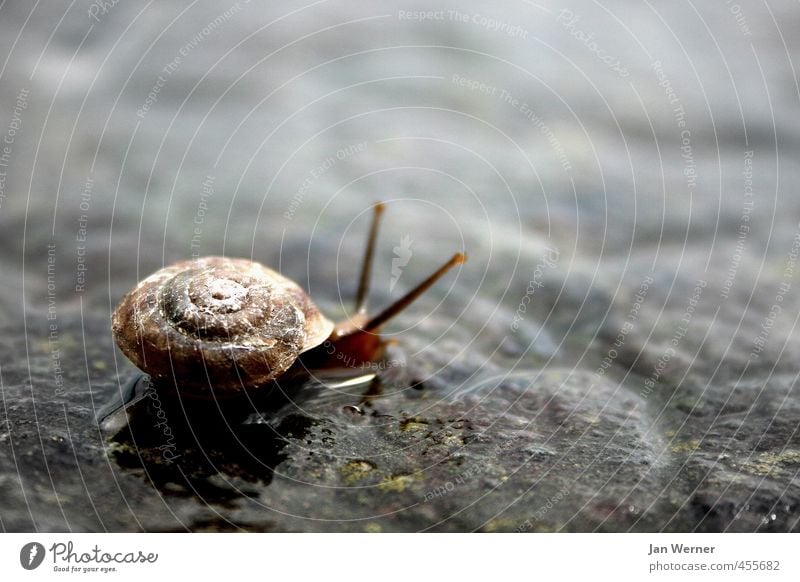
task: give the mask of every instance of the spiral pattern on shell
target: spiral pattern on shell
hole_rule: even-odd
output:
[[[155,378],[174,378],[180,389],[203,393],[211,389],[227,393],[263,385],[284,373],[302,353],[320,344],[331,335],[334,325],[322,315],[305,292],[291,280],[256,262],[243,259],[209,257],[174,264],[158,271],[144,280],[123,298],[112,317],[113,334],[119,347],[132,362]]]

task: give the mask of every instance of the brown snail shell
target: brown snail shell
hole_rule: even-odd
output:
[[[263,385],[277,378],[291,367],[300,354],[322,344],[331,334],[335,325],[323,316],[302,288],[286,277],[256,262],[237,258],[207,257],[202,259],[183,261],[161,269],[144,280],[123,298],[112,317],[113,335],[119,347],[135,365],[155,378],[178,379],[181,388],[202,393],[212,388],[222,392],[239,392],[245,387]]]

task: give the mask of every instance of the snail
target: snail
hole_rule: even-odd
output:
[[[365,308],[379,223],[384,210],[382,202],[374,207],[356,298],[356,314],[347,321],[336,324],[323,315],[303,289],[290,279],[257,262],[239,258],[211,257],[182,261],[161,269],[142,281],[122,299],[112,315],[112,332],[117,345],[132,362],[156,381],[174,379],[182,394],[199,396],[236,394],[251,388],[258,388],[305,371],[342,366],[341,362],[370,362],[382,355],[385,342],[377,333],[383,325],[428,289],[450,269],[466,260],[466,254],[457,253],[424,281],[377,315],[369,316]]]

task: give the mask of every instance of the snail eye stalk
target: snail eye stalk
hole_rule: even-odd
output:
[[[411,290],[377,315],[370,318],[367,312],[367,301],[380,221],[385,210],[385,206],[381,201],[373,205],[373,215],[362,265],[358,289],[356,297],[356,314],[348,320],[337,325],[331,337],[332,341],[338,341],[344,338],[368,332],[374,332],[402,311],[427,290],[453,267],[464,263],[468,257],[463,253],[456,253],[437,270]]]
[[[369,290],[373,261],[374,263],[374,252],[376,244],[380,221],[385,208],[384,203],[378,202],[373,207],[373,216],[362,266],[359,284],[355,304],[356,312],[362,314],[366,313],[366,302]]]
[[[432,274],[405,295],[392,304],[377,315],[369,319],[363,328],[363,331],[374,331],[380,328],[384,324],[407,307],[443,276],[453,267],[464,263],[467,258],[466,254],[458,252],[454,254],[451,258]]]

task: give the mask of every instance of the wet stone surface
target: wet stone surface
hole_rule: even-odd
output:
[[[792,377],[776,376],[767,388],[755,382],[701,396],[684,388],[663,407],[622,384],[574,368],[553,366],[531,373],[490,373],[454,363],[425,381],[425,367],[439,362],[410,360],[403,347],[394,347],[389,360],[406,362],[406,366],[386,367],[371,381],[337,390],[316,382],[290,386],[246,403],[180,402],[166,388],[153,386],[138,374],[123,373],[129,384],[139,381],[139,398],[98,425],[99,403],[113,403],[119,384],[98,380],[106,374],[102,360],[90,359],[91,389],[84,389],[86,378],[66,377],[66,393],[58,396],[27,384],[24,354],[16,368],[3,366],[4,403],[2,487],[5,529],[177,531],[181,530],[336,531],[478,530],[483,531],[755,530],[787,530],[796,525],[797,490],[793,487],[800,462],[795,420],[799,411],[791,397]],[[31,369],[49,373],[47,355],[31,350]],[[83,358],[83,346],[77,342],[63,357]]]
[[[800,531],[800,405],[796,324],[800,307],[797,95],[785,49],[796,52],[798,19],[793,2],[772,2],[772,12],[749,6],[747,44],[722,4],[700,8],[702,22],[673,6],[659,6],[670,27],[647,7],[611,2],[642,34],[631,41],[600,7],[572,6],[607,51],[623,56],[629,78],[605,67],[549,13],[526,4],[496,7],[495,18],[523,24],[530,37],[505,38],[479,26],[401,21],[392,3],[301,9],[242,5],[170,72],[156,99],[142,109],[159,73],[222,8],[204,1],[173,23],[180,5],[142,8],[121,2],[89,31],[85,12],[29,14],[25,2],[0,7],[0,47],[4,55],[26,21],[0,82],[0,139],[16,117],[12,157],[0,198],[0,531]],[[251,401],[182,401],[171,386],[148,383],[113,345],[109,316],[121,297],[152,271],[195,254],[254,258],[298,282],[332,320],[349,315],[372,202],[387,202],[370,303],[378,309],[400,296],[457,250],[471,258],[389,325],[390,352],[373,370],[352,370],[350,385],[328,377],[288,383],[255,393]],[[453,81],[454,73],[507,91],[532,105],[557,138],[560,149],[518,107]],[[657,71],[657,59],[687,115],[697,182],[689,189],[681,134]],[[749,159],[756,191],[751,208],[744,188]],[[487,12],[485,4],[458,2],[461,11]],[[775,21],[782,23],[786,47],[776,42]],[[128,394],[126,408],[108,412]]]

